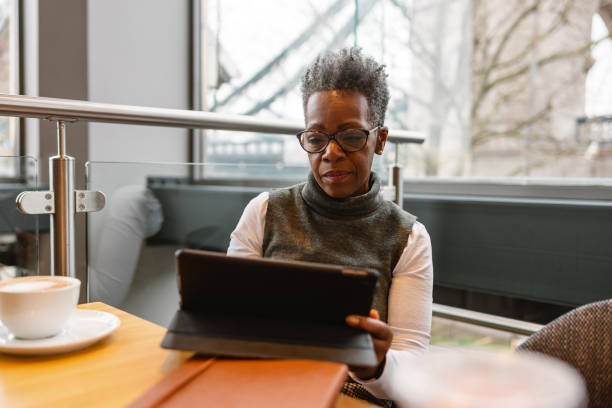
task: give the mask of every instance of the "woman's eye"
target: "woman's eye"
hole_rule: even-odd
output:
[[[317,135],[313,135],[306,138],[308,144],[319,144],[323,142],[324,140],[322,136]]]
[[[351,135],[352,136],[347,136],[342,139],[346,142],[352,143],[350,142],[356,142],[362,140],[362,138],[361,136],[357,136]]]
[[[351,144],[360,143],[363,141],[365,136],[362,133],[358,132],[351,132],[349,133],[343,134],[338,136],[341,141],[345,143]]]

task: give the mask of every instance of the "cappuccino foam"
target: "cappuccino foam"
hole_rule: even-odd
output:
[[[72,281],[50,276],[31,276],[29,277],[23,277],[17,278],[4,282],[0,282],[0,291],[5,292],[36,292],[45,291],[62,288],[74,285]]]

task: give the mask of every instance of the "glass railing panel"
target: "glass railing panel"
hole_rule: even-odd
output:
[[[308,167],[252,164],[245,165],[91,162],[86,165],[87,190],[98,190],[106,193],[106,206],[102,211],[87,214],[87,258],[90,301],[101,301],[163,325],[168,323],[178,305],[174,253],[178,249],[187,247],[222,252],[226,251],[231,233],[248,202],[259,193],[274,188],[292,185],[306,179]]]
[[[19,276],[45,274],[49,273],[48,253],[49,231],[49,216],[24,214],[19,211],[16,206],[16,198],[22,191],[38,190],[37,162],[34,158],[21,156],[0,156],[0,280],[8,279]]]

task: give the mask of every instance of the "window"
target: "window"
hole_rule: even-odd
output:
[[[612,177],[612,47],[609,33],[612,19],[608,9],[596,1],[552,0],[510,1],[460,0],[333,0],[246,2],[238,0],[208,0],[204,3],[202,32],[204,85],[202,103],[205,110],[302,121],[302,106],[298,86],[303,69],[319,52],[355,44],[387,66],[391,97],[386,123],[392,129],[418,130],[425,134],[427,142],[422,146],[403,146],[399,152],[406,176],[539,177]],[[292,137],[207,131],[208,146],[222,140],[245,144],[247,153],[261,156],[256,160],[278,160],[281,165],[306,165],[305,157]],[[266,153],[261,149],[249,150],[249,143],[265,138],[271,145],[282,144],[282,155]],[[390,152],[375,164],[375,169],[384,173],[393,156]],[[210,161],[210,149],[202,154]]]
[[[0,0],[0,93],[6,93],[13,94],[18,93],[18,68],[17,13],[16,0]],[[0,117],[0,177],[7,177],[12,178],[17,176],[19,160],[2,156],[19,156],[18,126],[19,122],[17,118]]]

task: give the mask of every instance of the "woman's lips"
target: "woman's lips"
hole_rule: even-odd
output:
[[[340,182],[342,181],[350,175],[350,172],[345,171],[341,171],[335,170],[337,171],[329,171],[323,174],[323,177],[331,181],[332,182]]]

